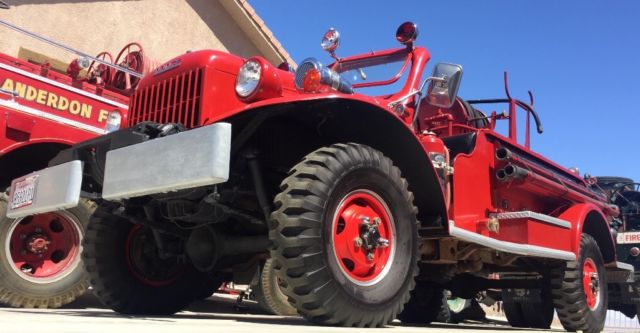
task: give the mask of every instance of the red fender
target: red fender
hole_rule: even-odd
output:
[[[572,223],[572,241],[571,245],[574,253],[579,257],[580,251],[580,240],[582,233],[586,233],[592,236],[596,241],[602,254],[605,263],[611,262],[616,260],[615,249],[615,244],[611,234],[609,225],[604,215],[598,207],[591,203],[576,204],[565,211],[557,217]]]

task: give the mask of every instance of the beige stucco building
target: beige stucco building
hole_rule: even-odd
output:
[[[144,47],[145,55],[156,62],[161,63],[188,50],[210,49],[225,50],[244,57],[260,55],[276,65],[283,61],[293,62],[288,54],[248,3],[244,0],[3,0],[12,7],[8,10],[0,10],[0,19],[8,21],[27,30],[43,35],[64,44],[92,55],[108,50],[115,57],[126,44],[133,41],[138,42]],[[77,56],[0,26],[0,52],[26,59],[46,56],[58,70]]]

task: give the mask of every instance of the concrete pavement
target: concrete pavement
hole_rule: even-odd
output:
[[[217,296],[195,303],[187,310],[173,316],[161,317],[131,317],[120,315],[102,307],[100,303],[91,295],[86,295],[82,299],[63,309],[22,309],[0,308],[0,333],[46,332],[51,333],[137,333],[147,332],[160,333],[170,332],[203,333],[223,332],[227,333],[242,332],[259,333],[307,333],[320,332],[324,333],[359,332],[365,331],[370,333],[383,332],[395,333],[414,332],[426,333],[431,332],[455,332],[459,333],[474,332],[533,332],[529,330],[520,330],[494,323],[484,324],[466,324],[456,325],[440,324],[418,327],[403,326],[399,321],[386,328],[374,329],[359,329],[315,326],[298,317],[282,317],[266,315],[259,310],[255,304],[245,301],[245,306],[237,307],[233,299]]]

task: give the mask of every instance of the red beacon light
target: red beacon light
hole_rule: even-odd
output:
[[[406,45],[410,48],[414,47],[413,46],[413,42],[417,39],[418,35],[418,28],[416,24],[412,22],[408,21],[401,24],[398,28],[396,32],[396,38],[401,44]]]

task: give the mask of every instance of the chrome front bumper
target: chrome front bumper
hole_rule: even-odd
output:
[[[231,125],[227,123],[217,123],[211,125],[109,151],[106,155],[102,197],[107,200],[116,200],[227,182],[229,175],[231,136]],[[14,218],[69,208],[76,206],[80,197],[82,181],[82,163],[79,159],[70,162],[47,168],[16,179],[12,183],[7,217]]]

